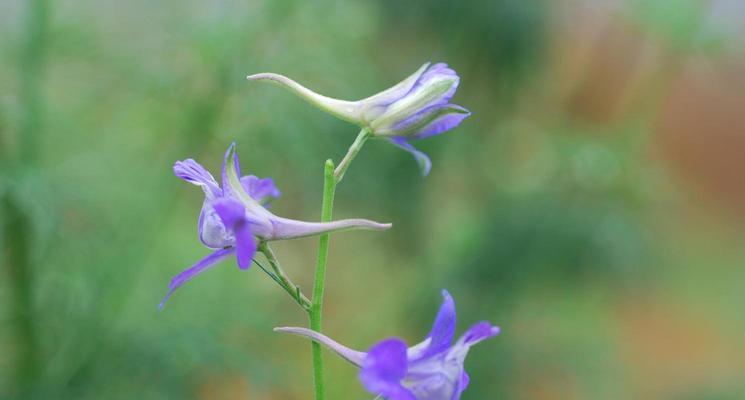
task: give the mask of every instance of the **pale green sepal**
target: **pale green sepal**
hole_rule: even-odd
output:
[[[398,123],[422,109],[427,107],[431,103],[435,101],[450,90],[450,89],[459,82],[457,77],[448,77],[430,81],[427,85],[417,89],[415,93],[411,93],[388,107],[384,114],[373,121],[371,127],[376,134],[378,129],[383,130]]]
[[[383,114],[389,105],[398,100],[410,91],[424,72],[428,69],[431,63],[425,63],[414,73],[399,83],[381,92],[359,101],[361,105],[360,109],[360,113],[363,119],[368,122],[373,120]]]

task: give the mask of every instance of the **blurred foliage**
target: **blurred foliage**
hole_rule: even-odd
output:
[[[180,290],[161,314],[155,309],[171,276],[206,254],[195,233],[202,193],[172,177],[172,162],[192,156],[216,172],[227,144],[236,140],[245,171],[276,179],[284,196],[271,206],[278,214],[307,220],[319,217],[323,160],[340,158],[357,131],[276,88],[245,82],[245,74],[266,71],[282,72],[329,96],[359,99],[395,83],[425,61],[447,60],[463,77],[456,101],[475,112],[459,129],[417,144],[435,161],[432,175],[422,180],[411,156],[380,141],[369,141],[337,192],[336,218],[359,216],[395,222],[390,233],[340,233],[332,242],[327,292],[326,331],[340,341],[363,350],[388,335],[418,342],[428,330],[439,302],[439,288],[449,288],[458,303],[459,331],[484,318],[501,326],[504,334],[477,347],[466,361],[472,384],[463,399],[620,398],[732,399],[744,396],[745,347],[743,343],[743,209],[726,205],[665,151],[672,145],[659,139],[659,117],[671,87],[692,59],[731,62],[743,39],[720,28],[710,9],[727,2],[484,0],[381,1],[150,1],[10,1],[0,3],[0,199],[0,398],[39,399],[223,398],[308,399],[312,383],[308,343],[272,333],[273,326],[306,325],[304,315],[257,269],[241,272],[229,261]],[[277,254],[297,283],[310,288],[314,239],[276,244]],[[359,386],[354,368],[328,355],[330,399],[369,398]],[[678,119],[695,118],[703,107],[692,99]]]

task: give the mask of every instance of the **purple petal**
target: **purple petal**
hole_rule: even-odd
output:
[[[374,394],[382,396],[390,400],[416,400],[414,394],[403,386],[401,382],[406,376],[408,368],[408,362],[406,353],[407,347],[405,343],[399,339],[388,339],[379,343],[371,348],[363,362],[359,377],[363,385],[368,391]]]
[[[464,370],[459,381],[454,391],[453,395],[452,400],[456,400],[460,399],[460,397],[463,391],[468,387],[470,380],[469,376]]]
[[[221,219],[225,226],[232,230],[233,227],[238,224],[246,221],[246,214],[244,205],[239,201],[229,197],[225,197],[216,200],[211,204]]]
[[[321,344],[356,366],[361,367],[366,355],[365,353],[354,350],[342,345],[326,336],[322,334],[306,328],[286,327],[279,328],[275,328],[274,331],[278,332],[294,334],[300,336],[308,338]]]
[[[456,312],[454,300],[450,294],[445,290],[442,291],[443,301],[439,310],[432,328],[428,336],[431,340],[429,345],[422,358],[447,350],[451,345],[455,334],[456,322]]]
[[[389,138],[389,141],[398,147],[406,151],[411,153],[415,158],[420,167],[423,175],[426,176],[428,175],[430,171],[432,166],[431,161],[428,156],[424,153],[418,150],[408,142],[405,138],[399,137]]]
[[[452,98],[456,91],[459,84],[459,78],[457,74],[453,69],[449,68],[447,64],[443,63],[438,63],[429,67],[421,76],[411,91],[412,92],[416,91],[421,86],[425,85],[430,81],[434,79],[447,78],[455,78],[454,84],[442,95],[436,101],[430,104],[443,104],[448,102]]]
[[[261,203],[265,202],[265,200],[269,200],[268,197],[278,198],[280,196],[280,192],[271,178],[265,178],[261,179],[253,175],[248,175],[241,178],[241,183],[244,189],[252,198]]]
[[[243,223],[235,228],[236,244],[237,251],[236,252],[237,261],[239,268],[246,270],[251,266],[251,262],[257,250],[258,244],[249,227],[248,223]]]
[[[459,340],[459,344],[469,346],[471,346],[491,337],[498,335],[500,332],[500,328],[492,325],[486,321],[481,321],[472,326],[463,334]]]
[[[184,284],[213,266],[218,262],[234,253],[234,248],[228,248],[215,251],[206,257],[197,262],[196,264],[173,277],[169,285],[169,290],[159,305],[159,309],[162,310],[166,302],[175,291]]]
[[[460,124],[462,120],[470,116],[470,112],[464,108],[460,106],[452,104],[438,104],[421,110],[388,129],[380,130],[381,134],[385,134],[404,137],[413,137],[417,139],[423,139],[427,137],[439,134],[456,127]]]
[[[177,177],[195,185],[202,187],[208,198],[219,197],[222,193],[219,186],[212,175],[202,166],[193,159],[188,159],[176,162],[173,167],[174,173]]]
[[[461,364],[462,364],[471,346],[472,346],[484,340],[500,334],[500,327],[492,326],[489,322],[483,321],[473,325],[464,333],[450,350],[447,357],[450,358]]]
[[[436,118],[430,122],[415,134],[416,139],[422,139],[442,133],[457,127],[463,120],[471,115],[469,111],[459,106],[451,105],[449,106],[459,108],[462,112],[447,113]]]
[[[425,76],[422,77],[422,80],[428,79],[428,76],[439,75],[453,76],[457,76],[454,70],[449,67],[448,64],[440,62],[435,64],[431,65],[425,73]]]
[[[250,267],[252,259],[256,252],[258,245],[250,228],[250,221],[246,216],[245,206],[237,200],[230,198],[222,198],[217,200],[212,204],[215,211],[219,216],[228,230],[232,231],[235,235],[236,256],[238,264],[241,269],[246,269]]]

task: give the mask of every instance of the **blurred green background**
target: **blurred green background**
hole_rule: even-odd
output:
[[[412,156],[380,141],[370,141],[338,190],[335,217],[363,217],[396,223],[387,233],[355,232],[332,236],[324,331],[345,344],[364,350],[384,337],[400,336],[412,343],[425,337],[440,301],[439,289],[449,288],[458,303],[459,331],[484,318],[502,327],[503,334],[474,348],[465,365],[472,379],[463,399],[745,399],[745,4],[737,0],[592,0],[284,1],[2,0],[0,8],[0,399],[310,399],[312,384],[309,344],[301,339],[272,333],[273,326],[306,325],[304,314],[257,267],[242,273],[230,260],[182,288],[160,314],[156,308],[171,277],[206,254],[195,233],[202,192],[172,176],[172,162],[192,156],[215,173],[228,143],[237,141],[244,171],[275,178],[284,195],[271,207],[280,215],[308,220],[319,218],[323,160],[341,158],[357,131],[277,88],[245,81],[246,74],[267,71],[284,73],[327,95],[349,99],[362,98],[394,84],[426,61],[447,61],[463,78],[455,102],[473,110],[473,116],[452,132],[416,144],[434,159],[432,175],[422,180]],[[311,288],[315,239],[277,243],[275,248],[286,269],[302,287]],[[330,399],[367,399],[353,368],[330,354],[326,356]]]

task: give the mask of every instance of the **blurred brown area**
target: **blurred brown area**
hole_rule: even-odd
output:
[[[735,335],[723,335],[721,330],[716,326],[717,320],[705,314],[697,314],[678,305],[666,303],[664,299],[652,299],[637,300],[629,307],[620,309],[619,314],[621,330],[620,334],[623,345],[623,356],[629,368],[630,381],[640,398],[656,398],[685,397],[687,393],[707,387],[716,388],[738,380],[745,369],[745,351],[742,345],[742,338]]]
[[[710,61],[705,59],[688,60],[673,79],[667,92],[656,124],[657,142],[660,151],[686,182],[705,195],[707,204],[713,209],[724,206],[742,219],[745,207],[745,104],[745,58]]]

